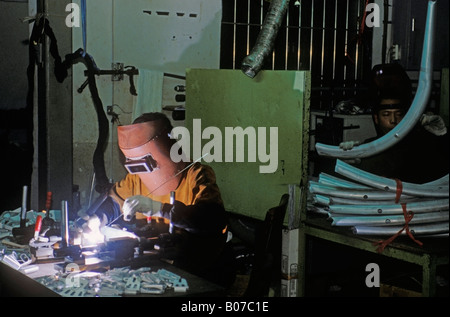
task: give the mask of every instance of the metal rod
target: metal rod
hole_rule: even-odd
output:
[[[329,215],[332,220],[332,226],[384,226],[403,225],[405,222],[405,218],[403,214],[397,215],[392,215],[388,217],[378,216],[339,216]],[[439,211],[437,212],[428,213],[420,214],[415,214],[409,223],[410,224],[420,224],[449,221],[449,212],[445,211],[441,212]]]
[[[399,215],[403,214],[402,205],[400,204],[382,205],[378,204],[368,205],[356,205],[330,205],[328,210],[332,213],[338,214],[375,216],[378,215]],[[408,211],[412,211],[416,214],[434,212],[439,211],[448,210],[449,203],[449,199],[436,199],[434,200],[421,201],[415,202],[407,203],[407,207]]]
[[[27,194],[28,188],[27,186],[23,186],[22,202],[21,213],[20,227],[25,227],[26,222],[27,204]]]
[[[449,229],[449,221],[445,222],[441,222],[429,224],[415,225],[409,226],[409,231],[415,235],[430,235],[447,233],[448,235]],[[391,236],[399,232],[404,226],[355,226],[352,230],[354,234],[363,235],[377,235],[375,236],[384,235]],[[406,235],[405,229],[400,235]]]
[[[357,168],[338,159],[336,163],[335,170],[338,173],[350,179],[380,190],[387,192],[396,193],[397,189],[397,184],[396,180],[376,175]],[[448,174],[442,178],[442,185],[417,184],[405,182],[402,183],[402,194],[421,197],[449,197],[449,186],[444,181],[450,179]]]
[[[69,246],[69,230],[68,211],[68,202],[63,200],[61,204],[61,236],[64,246]]]

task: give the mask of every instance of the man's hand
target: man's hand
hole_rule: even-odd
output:
[[[422,115],[420,121],[425,130],[437,136],[441,136],[446,134],[447,132],[447,128],[443,119],[438,115],[436,115],[432,113],[427,113]]]
[[[148,197],[140,195],[136,195],[128,198],[125,201],[122,208],[123,212],[123,217],[125,221],[129,221],[135,216],[136,212],[140,212],[148,216],[154,215],[159,212],[160,212],[162,203],[153,200]]]

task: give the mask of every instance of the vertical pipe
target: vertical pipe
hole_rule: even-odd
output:
[[[325,42],[326,18],[325,19],[326,13],[326,0],[323,0],[322,22],[322,41],[321,46],[322,44],[321,57],[321,85],[323,85],[324,71],[324,64],[325,46]]]
[[[387,46],[387,34],[388,30],[389,6],[389,2],[388,0],[384,0],[384,11],[383,30],[382,49],[381,54],[382,52],[382,64],[385,64],[386,62]]]
[[[62,242],[65,246],[69,246],[69,230],[68,211],[68,202],[63,200],[61,206],[61,234]]]
[[[289,69],[288,68],[288,63],[289,45],[289,7],[287,8],[286,21],[286,42],[285,51],[286,49],[285,56],[285,70]]]
[[[346,20],[345,33],[345,48],[346,56],[344,57],[349,58],[347,57],[348,51],[348,39],[349,21],[349,0],[347,0]],[[347,75],[347,70],[346,63],[344,63],[344,87],[345,89],[346,85]],[[344,97],[346,94],[346,90],[344,89],[343,92]]]
[[[360,40],[359,38],[356,42],[355,55],[355,69],[354,78],[355,82],[354,87],[354,96],[356,93],[356,88],[357,84],[356,82],[358,78],[358,73],[359,69],[358,65],[359,61],[359,54],[360,44],[359,46]],[[363,0],[359,0],[358,3],[357,14],[360,14],[361,10],[361,1],[365,1]],[[362,36],[364,34],[360,34],[360,25],[357,25],[357,32],[358,36]]]
[[[236,8],[237,6],[237,0],[234,0],[234,4],[233,21],[233,58],[232,56],[233,62],[233,69],[236,69],[236,34],[237,24],[236,26],[237,20],[236,22],[237,16]]]
[[[337,37],[337,16],[338,6],[337,1],[339,0],[335,0],[335,5],[334,24],[334,37],[333,56],[333,75],[332,79],[334,80],[335,79],[336,65],[336,61]]]
[[[250,38],[250,0],[247,0],[247,36],[246,41],[247,45],[246,50],[246,54],[248,55],[250,51],[250,42],[249,44]]]
[[[24,228],[26,224],[27,203],[27,194],[28,188],[27,186],[23,186],[22,201],[21,213],[20,226],[22,228]]]
[[[314,26],[314,0],[313,0],[311,4],[311,21],[310,26],[311,24],[310,39],[310,57],[309,68],[311,72],[313,71],[312,68],[313,47]]]
[[[299,6],[299,11],[298,28],[298,39],[297,56],[297,70],[300,70],[301,62],[301,21],[302,23],[301,14],[301,6]]]

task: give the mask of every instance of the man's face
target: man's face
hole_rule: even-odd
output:
[[[385,134],[392,130],[398,123],[402,120],[406,113],[400,106],[400,102],[397,100],[392,100],[382,100],[381,106],[386,105],[390,105],[389,108],[379,110],[374,116],[374,122],[378,127],[381,133]],[[395,108],[394,104],[399,104],[399,108]]]

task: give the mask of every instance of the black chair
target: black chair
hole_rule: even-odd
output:
[[[289,194],[284,194],[281,198],[279,205],[268,210],[264,221],[259,229],[255,234],[255,245],[253,266],[250,274],[249,283],[242,297],[267,297],[272,286],[275,290],[280,288],[281,272],[281,255],[282,231],[283,223],[289,199]]]

